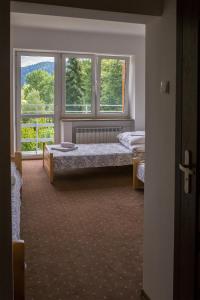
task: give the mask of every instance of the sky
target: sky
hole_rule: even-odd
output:
[[[21,59],[21,67],[23,67],[35,64],[42,62],[54,62],[54,57],[37,56],[36,56],[22,56]]]

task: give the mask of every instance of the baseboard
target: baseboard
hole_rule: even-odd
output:
[[[151,300],[148,295],[147,295],[143,289],[141,291],[141,299],[144,300]]]

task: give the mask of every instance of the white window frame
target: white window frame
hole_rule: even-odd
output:
[[[54,142],[57,143],[60,139],[60,108],[59,100],[61,96],[59,95],[61,87],[59,87],[60,62],[59,54],[52,52],[30,51],[19,50],[15,50],[14,55],[15,53],[15,69],[16,79],[15,94],[14,99],[16,104],[15,107],[15,111],[16,119],[15,117],[16,124],[15,122],[16,134],[16,148],[19,152],[21,149],[21,56],[33,56],[54,57],[54,77],[55,75],[54,82],[54,114],[28,114],[27,117],[35,117],[33,118],[42,117],[52,117],[54,120]],[[34,157],[39,155],[28,155],[28,158]]]
[[[37,56],[54,57],[55,61],[54,100],[54,125],[55,134],[54,139],[56,144],[60,142],[61,134],[60,120],[63,119],[98,119],[126,119],[130,117],[129,92],[129,76],[130,56],[90,53],[51,51],[32,50],[14,49],[14,62],[15,86],[14,90],[15,92],[13,96],[15,111],[15,124],[16,146],[17,151],[21,149],[21,129],[20,125],[21,117],[21,82],[20,69],[21,65],[20,60],[21,56]],[[87,114],[83,113],[78,114],[65,112],[66,93],[65,88],[65,61],[67,57],[90,58],[92,62],[92,98],[91,100],[92,112]],[[125,93],[125,107],[124,112],[100,112],[100,86],[101,64],[101,60],[107,58],[125,60],[126,64]],[[49,117],[52,115],[46,115],[42,115]]]
[[[69,118],[74,119],[78,118],[83,119],[98,119],[103,118],[101,119],[123,118],[129,118],[129,72],[130,56],[109,55],[93,54],[67,53],[63,53],[62,56],[62,118]],[[91,102],[92,108],[92,112],[87,114],[81,113],[67,113],[65,110],[66,99],[65,78],[65,61],[67,57],[75,57],[80,58],[78,57],[92,58],[92,97]],[[100,91],[101,69],[101,60],[106,58],[115,59],[120,59],[125,60],[126,67],[125,80],[125,101],[124,112],[100,112]]]
[[[70,53],[65,53],[63,54],[62,55],[62,79],[61,77],[62,83],[62,118],[65,118],[66,116],[72,118],[94,118],[95,116],[95,72],[95,55],[91,54]],[[66,99],[66,91],[65,78],[66,58],[71,58],[69,57],[82,58],[90,58],[92,63],[92,79],[91,77],[92,83],[92,90],[91,109],[91,113],[69,113],[65,111]]]
[[[96,87],[97,85],[96,105],[96,115],[99,117],[107,118],[122,117],[128,117],[129,115],[129,93],[128,89],[129,85],[129,67],[130,59],[129,57],[109,55],[97,55],[97,80]],[[101,78],[101,61],[104,59],[113,59],[124,60],[125,62],[125,97],[124,102],[125,100],[124,107],[124,112],[101,112],[100,109],[100,98]]]

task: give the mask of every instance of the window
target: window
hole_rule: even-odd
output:
[[[126,60],[122,59],[112,58],[100,58],[100,82],[99,105],[99,109],[100,113],[125,113],[125,92],[126,70]]]
[[[55,57],[41,54],[31,53],[22,53],[17,55],[18,64],[17,65],[18,78],[17,92],[18,96],[17,107],[17,140],[18,148],[26,155],[36,155],[42,153],[43,142],[50,144],[54,142],[55,133],[54,128],[54,121],[55,77]]]
[[[67,114],[92,114],[92,97],[93,99],[92,90],[92,84],[93,86],[92,77],[92,59],[88,57],[68,56],[70,57],[65,57],[65,108],[64,112]]]
[[[96,117],[100,116],[101,117],[123,116],[128,115],[128,95],[127,91],[128,83],[128,73],[129,61],[127,57],[108,56],[94,55],[88,56],[72,54],[64,56],[63,69],[63,84],[64,88],[63,93],[63,115],[74,117],[90,117],[88,116]]]
[[[129,58],[127,57],[80,54],[76,53],[72,54],[61,53],[27,52],[16,52],[16,78],[17,82],[16,89],[16,123],[17,149],[27,154],[37,155],[42,153],[42,142],[52,143],[60,141],[60,119],[65,117],[74,118],[110,118],[120,116],[128,116],[128,100]]]

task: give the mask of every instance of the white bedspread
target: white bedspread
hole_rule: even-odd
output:
[[[22,179],[20,174],[16,168],[15,164],[13,163],[11,163],[11,174],[12,180],[11,189],[12,217],[12,239],[15,240],[19,240],[20,238],[20,214],[21,200],[21,196],[20,192],[22,184]]]
[[[68,152],[63,152],[50,149],[56,145],[48,146],[49,152],[53,153],[54,171],[59,172],[65,171],[69,169],[86,168],[98,167],[115,166],[131,165],[132,163],[133,154],[131,150],[128,149],[119,143],[102,143],[98,144],[78,144],[78,149]]]
[[[139,163],[137,169],[137,175],[138,179],[142,181],[144,184],[145,180],[145,163]]]

